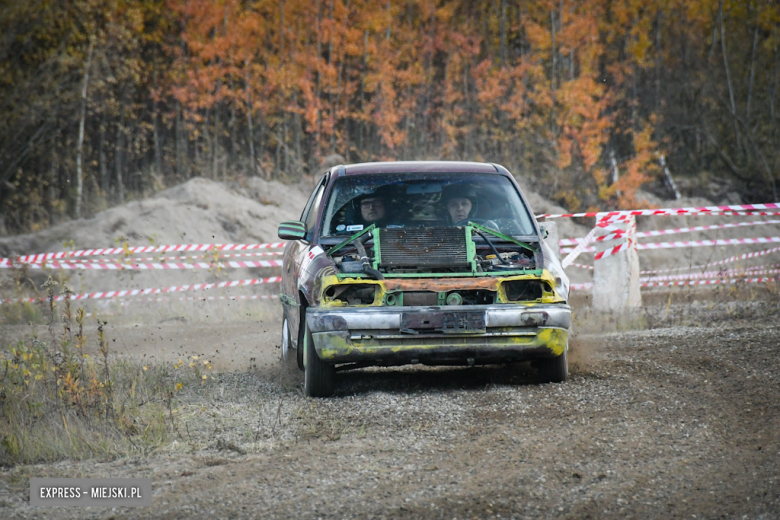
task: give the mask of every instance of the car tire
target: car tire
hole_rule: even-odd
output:
[[[335,366],[325,362],[320,359],[314,347],[312,334],[305,323],[301,324],[305,331],[305,339],[304,348],[306,359],[304,386],[305,394],[310,397],[329,397],[333,394],[335,385]]]
[[[296,356],[298,369],[303,372],[305,368],[304,357],[304,344],[305,332],[305,310],[301,314],[301,319],[299,320],[298,335],[298,339],[296,349]]]
[[[289,330],[289,324],[286,316],[283,320],[282,328],[281,351],[281,360],[283,364],[287,365],[292,357],[292,347],[290,335]]]
[[[538,360],[536,364],[540,378],[545,383],[561,383],[568,380],[568,352],[564,351],[562,354],[554,358]]]
[[[280,362],[281,366],[280,375],[280,383],[286,387],[300,387],[301,380],[300,373],[297,366],[296,359],[296,352],[291,341],[290,330],[290,325],[288,319],[284,316],[282,328],[281,349]]]

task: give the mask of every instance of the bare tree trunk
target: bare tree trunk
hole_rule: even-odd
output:
[[[550,13],[551,27],[551,37],[552,35],[551,44],[552,63],[551,74],[551,85],[552,103],[550,120],[551,130],[554,134],[555,128],[555,116],[556,94],[556,33],[555,10],[551,9]]]
[[[665,157],[662,153],[659,157],[659,161],[663,169],[665,178],[665,183],[668,189],[674,194],[675,200],[678,200],[682,197],[672,177],[666,162]]]
[[[775,119],[775,104],[778,87],[778,59],[780,55],[778,52],[777,45],[773,50],[774,65],[773,82],[772,92],[770,96],[770,111],[771,125],[773,129],[773,134],[775,131],[775,127],[774,123]]]
[[[501,0],[500,9],[499,25],[500,39],[500,65],[503,67],[507,62],[507,49],[506,26],[506,0]]]
[[[331,154],[335,153],[334,146],[335,133],[334,108],[334,104],[332,84],[328,81],[328,96],[329,108],[330,130],[330,149],[327,153]],[[328,46],[328,68],[330,69],[333,65],[333,42],[332,31],[331,33]],[[331,0],[330,5],[329,20],[333,21],[333,8],[334,10],[333,0]]]
[[[717,19],[713,25],[713,31],[710,50],[708,56],[708,63],[711,62],[714,54],[717,41],[718,30],[719,24],[722,19],[723,8],[723,4],[724,0],[720,0],[718,10]]]
[[[730,72],[728,63],[727,52],[725,37],[725,28],[722,9],[723,7],[723,2],[721,2],[720,11],[721,44],[722,52],[730,100],[732,115],[736,116],[737,112],[736,111],[735,99],[731,81]],[[734,119],[734,126],[736,137],[736,147],[738,154],[741,149],[741,141],[739,129],[737,122]]]
[[[301,135],[301,121],[299,112],[296,110],[293,114],[293,139],[295,155],[295,163],[299,167],[301,175],[303,171],[300,167],[302,164],[300,135]],[[298,108],[298,103],[297,90],[293,90],[293,103],[296,108]]]
[[[471,122],[470,112],[471,108],[468,75],[468,62],[463,63],[463,79],[464,101],[467,116],[467,120]],[[465,155],[464,160],[471,160],[474,154],[473,151],[474,148],[473,143],[474,142],[472,129],[468,129],[465,134],[464,153]],[[446,82],[445,87],[446,89]]]
[[[284,0],[279,0],[280,22],[279,28],[280,48],[280,56],[284,56],[285,45],[284,36]]]
[[[389,42],[391,37],[392,18],[391,7],[391,0],[387,0],[387,11],[388,23],[386,31],[386,41]]]
[[[342,77],[344,67],[345,57],[342,57],[339,63],[337,78],[335,112],[335,118],[333,130],[334,136],[335,138],[335,131],[339,121],[339,115],[342,97],[341,95]],[[343,25],[345,32],[348,30],[348,14],[344,15]],[[347,14],[349,12],[349,0],[346,0],[345,4]],[[348,131],[346,127],[344,134],[346,139]],[[348,149],[344,151],[348,154]]]
[[[609,157],[611,169],[610,170],[609,185],[613,185],[618,181],[619,177],[619,171],[614,150],[614,149],[610,148],[609,153]]]
[[[250,161],[250,170],[252,176],[256,175],[257,169],[257,164],[255,154],[254,141],[253,124],[252,117],[253,107],[251,99],[250,82],[250,78],[248,66],[248,61],[245,64],[245,89],[247,118],[249,143]]]
[[[317,0],[316,6],[317,12],[316,37],[317,39],[317,64],[316,87],[316,92],[315,99],[317,115],[316,123],[315,136],[313,146],[313,152],[311,156],[311,161],[321,156],[320,145],[322,126],[322,117],[320,108],[321,84],[321,77],[320,64],[322,49],[322,44],[320,35],[321,31],[322,8],[320,0]]]
[[[288,130],[288,115],[286,112],[283,122],[283,130],[284,134],[283,145],[284,169],[285,173],[289,175],[290,167],[290,156],[288,142],[289,137]]]
[[[181,109],[179,100],[177,98],[176,103],[175,130],[175,146],[176,168],[176,176],[181,179],[182,173],[182,165],[181,142]]]
[[[215,97],[214,114],[213,150],[212,156],[213,160],[212,177],[215,181],[218,177],[218,164],[219,156],[218,152],[219,146],[219,134],[220,130],[219,125],[219,96],[221,84],[221,78],[217,80]]]
[[[199,175],[204,175],[202,166],[200,153],[202,148],[203,139],[209,140],[209,128],[210,112],[207,108],[203,120],[203,132],[198,134],[197,130],[194,137],[194,147],[195,165],[196,173]],[[205,156],[205,149],[204,154]]]
[[[428,117],[432,96],[431,92],[434,73],[433,60],[435,49],[432,44],[430,51],[426,53],[426,62],[425,71],[426,83],[424,99],[424,103],[422,107],[422,125],[418,133],[418,146],[426,156],[429,150],[429,143],[427,139],[428,125]],[[435,11],[432,11],[429,24],[429,41],[433,44],[435,36]]]
[[[107,119],[106,117],[105,108],[103,109],[101,119],[99,133],[99,157],[100,179],[100,187],[104,194],[108,194],[108,180],[107,163],[105,149],[105,140]]]
[[[160,141],[159,123],[157,103],[157,99],[153,99],[153,112],[152,116],[153,124],[154,153],[155,153],[155,166],[157,175],[162,175],[162,149]]]
[[[266,128],[266,121],[261,110],[258,115],[260,122],[260,126],[259,130],[258,141],[260,144],[256,152],[257,155],[258,165],[264,156],[264,148],[263,143],[264,143]],[[271,170],[262,172],[267,180],[270,180],[271,176]]]
[[[656,40],[655,44],[656,48],[655,65],[655,95],[654,104],[655,106],[654,111],[657,113],[660,107],[660,96],[661,74],[661,52],[660,29],[662,18],[662,11],[660,7],[657,13],[655,34]]]
[[[51,150],[51,165],[50,176],[48,184],[49,194],[49,201],[50,205],[49,210],[49,225],[54,224],[55,218],[55,208],[53,202],[56,198],[56,188],[58,177],[58,171],[59,167],[58,162],[58,158],[56,150],[56,145],[53,144]]]
[[[231,101],[231,117],[230,121],[231,143],[231,155],[230,160],[231,164],[235,164],[236,158],[237,148],[236,115],[236,101],[234,97]],[[234,89],[234,82],[231,77],[231,91],[235,90]]]
[[[365,112],[365,90],[366,82],[367,60],[368,30],[365,30],[364,37],[364,49],[361,81],[360,94],[360,101],[361,117]],[[365,146],[364,136],[366,127],[366,122],[361,118],[360,124],[359,143],[359,150],[364,154]]]
[[[79,126],[79,131],[77,149],[77,174],[76,215],[77,219],[81,217],[81,210],[83,191],[82,151],[84,138],[84,130],[86,114],[87,96],[87,92],[93,47],[93,40],[90,38],[87,61],[85,68],[83,86],[81,100],[81,114]]]
[[[125,108],[127,92],[126,91],[127,87],[123,86],[121,91],[120,112],[120,121],[116,128],[115,151],[115,170],[116,192],[119,203],[124,203],[123,165],[124,133],[125,122],[126,122]]]
[[[751,58],[750,73],[748,94],[745,120],[748,126],[750,125],[751,115],[751,105],[754,82],[755,66],[755,59],[758,36],[758,26],[756,26],[754,30],[754,35],[751,53]]]

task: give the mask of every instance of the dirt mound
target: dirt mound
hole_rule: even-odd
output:
[[[274,181],[268,182],[254,177],[241,183],[226,184],[202,178],[195,178],[183,184],[163,191],[145,200],[130,202],[98,213],[93,216],[67,222],[38,233],[0,238],[0,256],[10,256],[63,250],[63,243],[72,240],[75,248],[95,248],[112,247],[126,239],[131,246],[147,245],[151,242],[158,244],[231,243],[276,241],[276,227],[281,220],[298,219],[307,197],[295,186],[287,186]]]
[[[127,240],[128,246],[196,244],[262,243],[279,241],[276,232],[280,221],[298,219],[305,204],[310,188],[254,178],[232,183],[221,183],[202,178],[195,178],[183,184],[163,191],[145,200],[129,202],[89,217],[68,222],[37,233],[0,238],[0,257],[49,252],[63,251],[65,242],[75,249],[117,247]],[[198,283],[207,283],[278,275],[279,268],[212,269],[130,271],[100,270],[80,271],[75,270],[61,271],[58,275],[77,293],[127,289],[139,289]],[[275,286],[231,289],[230,295],[255,294],[271,294],[277,291]],[[30,277],[29,290],[39,287],[49,273],[43,270],[29,270],[25,277]],[[208,296],[226,296],[226,292],[208,291]],[[161,255],[147,254],[139,257],[157,258]],[[189,292],[177,296],[206,295]],[[164,256],[179,256],[185,253],[169,253]],[[109,304],[105,299],[100,305]]]

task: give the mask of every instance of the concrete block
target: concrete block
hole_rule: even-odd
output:
[[[620,313],[641,307],[642,303],[639,281],[640,267],[636,244],[636,231],[635,220],[617,223],[613,226],[629,231],[628,236],[632,241],[632,246],[625,250],[613,255],[607,256],[595,261],[594,268],[594,281],[592,297],[594,310]],[[596,242],[596,252],[611,249],[622,242],[622,240]],[[602,236],[615,232],[599,228],[595,236]]]

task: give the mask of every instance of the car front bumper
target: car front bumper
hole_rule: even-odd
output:
[[[556,357],[568,349],[568,332],[571,322],[571,308],[564,304],[540,304],[529,306],[495,304],[476,306],[416,307],[311,308],[307,309],[307,325],[311,331],[316,352],[322,360],[332,363],[362,363],[382,365],[395,365],[411,363],[440,364],[486,364]],[[453,332],[447,333],[431,330],[401,330],[405,314],[432,315],[444,313],[484,313],[484,331]]]

